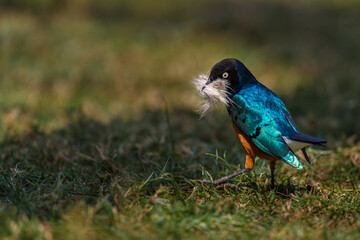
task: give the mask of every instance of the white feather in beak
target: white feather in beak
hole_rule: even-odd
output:
[[[200,74],[198,77],[193,79],[193,84],[200,96],[204,98],[201,105],[200,109],[198,111],[202,118],[208,110],[214,105],[219,102],[221,102],[227,105],[230,103],[230,99],[227,97],[227,93],[228,81],[223,80],[221,79],[217,79],[213,81],[209,84],[205,85],[208,79],[208,76],[204,74]]]

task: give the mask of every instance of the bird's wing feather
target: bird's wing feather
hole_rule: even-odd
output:
[[[260,149],[267,154],[271,156],[280,158],[286,155],[289,150],[286,144],[282,138],[281,132],[277,129],[276,125],[265,110],[253,104],[250,107],[242,97],[239,95],[234,97],[233,99],[238,106],[232,107],[230,113],[232,118],[237,127],[248,136],[251,141]]]
[[[280,99],[268,89],[251,87],[242,92],[240,92],[232,97],[233,104],[228,107],[229,112],[234,122],[240,131],[244,132],[257,147],[265,153],[271,156],[281,158],[294,167],[300,169],[302,168],[302,164],[291,151],[282,136],[292,135],[298,131],[296,125],[292,125],[286,116],[289,115],[292,121],[290,114]]]

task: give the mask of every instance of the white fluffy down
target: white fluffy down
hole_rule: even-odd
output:
[[[198,111],[200,114],[202,118],[205,114],[210,108],[212,106],[219,102],[221,102],[227,105],[230,103],[230,100],[227,96],[227,92],[226,90],[228,82],[220,79],[218,79],[214,81],[207,85],[204,84],[208,81],[208,76],[204,74],[200,74],[198,77],[193,79],[193,84],[200,96],[204,98],[201,105],[200,109]]]

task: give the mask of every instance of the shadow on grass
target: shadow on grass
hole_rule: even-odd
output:
[[[77,111],[69,116],[69,122],[66,127],[48,134],[40,132],[35,128],[25,136],[9,137],[1,143],[0,180],[0,198],[3,203],[17,209],[19,213],[42,216],[56,215],[64,205],[79,200],[84,200],[90,203],[101,197],[114,192],[124,195],[127,190],[134,186],[141,186],[146,179],[161,178],[161,174],[169,172],[175,176],[179,175],[194,178],[201,174],[200,165],[207,157],[205,153],[209,151],[209,146],[223,147],[228,144],[227,135],[228,131],[222,131],[216,129],[222,117],[208,121],[215,131],[208,131],[208,125],[199,122],[196,114],[191,112],[179,110],[171,121],[172,128],[174,132],[170,134],[170,129],[163,112],[145,112],[136,119],[125,121],[117,118],[106,124],[101,123],[87,118]],[[158,179],[156,187],[164,181]],[[171,142],[176,142],[173,150]],[[150,192],[155,191],[150,186]]]
[[[230,179],[229,184],[226,183],[217,185],[205,184],[201,184],[204,188],[206,185],[206,189],[211,189],[226,192],[230,190],[237,194],[247,194],[255,192],[259,194],[263,194],[267,195],[274,192],[276,196],[285,199],[290,199],[297,195],[301,196],[307,193],[310,194],[314,194],[319,193],[315,186],[311,185],[303,185],[295,184],[289,181],[286,182],[276,183],[274,187],[272,187],[269,181],[266,181],[270,179],[268,177],[257,182],[255,182],[251,179],[243,179],[236,183],[232,184]]]
[[[106,196],[118,205],[131,201],[150,198],[158,191],[160,185],[167,186],[170,190],[171,194],[184,201],[185,196],[191,196],[191,186],[183,179],[204,179],[204,170],[209,171],[215,177],[231,173],[240,162],[239,155],[240,147],[228,121],[226,114],[217,114],[200,121],[195,113],[179,109],[170,116],[171,129],[163,112],[146,111],[135,119],[125,121],[117,118],[106,124],[89,119],[78,112],[69,115],[69,122],[66,127],[48,134],[40,132],[36,129],[24,136],[10,137],[4,140],[1,146],[0,177],[0,200],[7,209],[15,209],[16,213],[43,218],[59,217],[65,206],[80,201],[85,201],[91,204]],[[286,175],[288,179],[278,185],[276,190],[283,198],[292,194],[303,194],[311,191],[311,186],[304,187],[290,183],[289,179],[293,177],[280,168],[282,173],[277,174],[282,178]],[[257,190],[267,196],[269,192],[266,176],[256,174],[244,181],[255,195]],[[227,155],[231,169],[216,156],[207,156],[206,152],[214,152],[216,148],[228,150]],[[353,170],[342,169],[348,180],[350,173],[356,177],[358,173],[351,165],[347,164],[342,166]],[[335,163],[329,171],[340,171]],[[330,182],[334,179],[322,177],[323,181]],[[214,196],[220,195],[214,192]],[[170,146],[173,141],[174,147]]]

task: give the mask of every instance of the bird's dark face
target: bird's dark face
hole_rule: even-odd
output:
[[[210,73],[210,75],[207,84],[209,84],[214,81],[218,80],[227,81],[226,85],[230,87],[238,85],[239,81],[239,77],[236,67],[237,69],[237,60],[235,59],[229,58],[221,61],[215,64],[212,69]]]
[[[204,101],[200,111],[203,116],[210,107],[218,102],[222,102],[227,106],[230,104],[232,97],[242,89],[245,85],[250,84],[256,83],[256,80],[249,70],[239,60],[231,58],[227,58],[215,64],[212,68],[209,77],[203,74],[199,75],[198,77],[193,79],[193,83],[195,87],[198,92],[204,99]]]
[[[232,58],[227,58],[215,64],[212,69],[210,73],[208,80],[203,88],[204,89],[208,85],[212,84],[214,82],[225,81],[223,85],[225,85],[227,91],[230,96],[233,94],[238,92],[244,84],[256,82],[256,79],[246,67],[246,66],[236,59]]]

